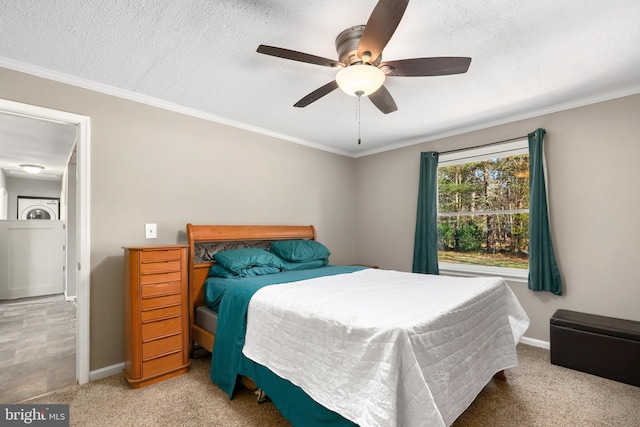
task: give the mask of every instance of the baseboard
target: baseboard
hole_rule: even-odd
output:
[[[526,337],[522,337],[520,341],[521,343],[529,345],[536,347],[543,348],[549,350],[550,348],[550,342]]]
[[[115,375],[121,374],[124,367],[124,362],[109,366],[95,370],[89,372],[89,381],[94,381]]]

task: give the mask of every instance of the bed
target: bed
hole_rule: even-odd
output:
[[[315,269],[279,272],[262,276],[223,280],[207,277],[216,253],[243,247],[268,248],[275,241],[316,240],[314,226],[217,226],[187,224],[190,255],[189,267],[191,340],[212,352],[211,379],[232,398],[238,377],[247,387],[258,387],[266,393],[286,418],[296,426],[375,426],[450,425],[463,412],[492,377],[518,364],[515,346],[528,326],[528,318],[507,284],[500,278],[453,278],[349,266],[324,265]]]

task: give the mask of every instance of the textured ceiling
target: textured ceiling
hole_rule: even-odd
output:
[[[384,60],[437,56],[468,56],[473,58],[467,74],[433,77],[389,77],[385,84],[398,105],[398,111],[384,116],[365,98],[361,106],[362,145],[357,144],[356,98],[337,90],[303,109],[292,107],[303,96],[334,79],[334,69],[256,54],[258,44],[274,45],[337,60],[334,37],[350,26],[365,24],[377,1],[371,0],[331,1],[303,0],[197,0],[167,1],[5,0],[0,3],[0,65],[52,71],[54,75],[77,78],[126,91],[121,93],[150,97],[202,113],[205,117],[349,156],[359,156],[566,108],[640,92],[640,0],[468,0],[464,1],[412,0],[399,26],[383,53]]]

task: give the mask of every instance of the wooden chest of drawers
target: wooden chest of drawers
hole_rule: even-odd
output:
[[[125,310],[125,363],[124,374],[131,387],[137,388],[185,373],[189,367],[188,336],[188,305],[186,245],[172,245],[170,246],[136,247],[125,247],[125,292],[124,296]]]

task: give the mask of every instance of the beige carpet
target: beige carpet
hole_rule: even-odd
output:
[[[508,382],[492,380],[467,410],[454,424],[455,427],[472,426],[510,427],[519,426],[551,427],[584,426],[640,426],[640,388],[589,375],[549,364],[549,351],[521,344],[518,348],[520,366],[507,371]],[[130,389],[121,375],[111,377],[81,386],[75,386],[29,401],[31,403],[70,403],[71,426],[179,426],[270,427],[290,425],[270,403],[256,404],[254,395],[244,388],[230,401],[208,378],[210,358],[192,360],[192,368],[188,374],[137,390]]]

